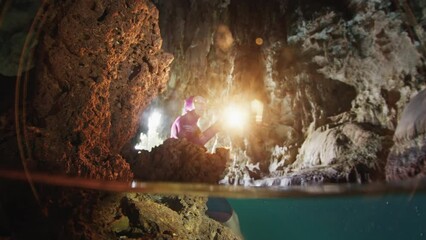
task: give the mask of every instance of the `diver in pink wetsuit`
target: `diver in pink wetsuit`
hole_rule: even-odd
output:
[[[177,118],[174,122],[171,129],[171,138],[181,139],[185,138],[189,141],[202,146],[206,143],[220,131],[219,122],[217,122],[202,133],[197,124],[199,119],[203,114],[206,108],[206,101],[201,96],[191,96],[185,100],[184,111],[185,113]],[[209,197],[207,203],[208,210],[206,211],[206,215],[215,220],[231,228],[238,235],[242,236],[240,229],[238,217],[237,215],[229,203],[225,198],[217,198]]]
[[[219,127],[217,123],[214,124],[202,133],[200,129],[197,124],[199,119],[205,110],[206,103],[204,98],[198,96],[196,97],[192,96],[185,100],[184,115],[178,117],[174,122],[171,129],[171,138],[181,139],[185,138],[189,141],[202,146],[210,140],[213,136],[219,132]]]

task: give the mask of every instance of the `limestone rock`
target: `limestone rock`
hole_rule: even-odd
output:
[[[423,90],[414,97],[405,108],[394,135],[395,144],[392,148],[387,160],[386,169],[386,179],[389,181],[402,180],[417,177],[426,177],[426,166],[425,168],[426,155],[426,90]]]
[[[264,177],[264,179],[246,182],[245,185],[268,186],[308,185],[313,184],[353,182],[363,183],[382,180],[382,174],[385,160],[383,157],[388,147],[382,142],[384,137],[372,131],[371,129],[356,123],[348,123],[328,128],[320,128],[310,134],[301,147],[296,161],[285,169],[281,174],[278,172]]]
[[[131,168],[136,178],[141,180],[154,181],[189,182],[200,182],[216,184],[221,179],[229,159],[229,152],[224,149],[213,154],[207,153],[205,148],[191,143],[185,139],[181,140],[175,139],[167,139],[163,144],[152,149],[151,152],[146,151],[142,151],[131,160]]]
[[[401,142],[412,139],[418,136],[418,135],[422,135],[426,133],[426,90],[424,90],[419,92],[416,96],[412,98],[405,108],[402,114],[401,118],[398,123],[398,125],[395,131],[394,138],[396,142]]]
[[[375,167],[377,165],[377,154],[381,149],[381,144],[380,137],[372,132],[364,130],[363,128],[356,124],[352,123],[349,123],[329,129],[318,129],[308,137],[300,149],[296,162],[291,166],[295,169],[302,169],[317,166],[326,166],[336,164],[342,164],[355,165],[361,162],[371,168]]]

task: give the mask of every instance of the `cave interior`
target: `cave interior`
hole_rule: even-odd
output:
[[[246,187],[280,187],[351,183],[356,184],[381,183],[423,178],[426,173],[426,81],[426,3],[421,0],[346,0],[342,1],[322,0],[219,0],[209,1],[187,0],[117,0],[71,0],[59,1],[7,0],[0,2],[0,145],[2,178],[27,178],[34,173],[127,184],[133,181],[218,184]],[[1,182],[2,191],[20,190],[1,199],[0,237],[14,232],[19,240],[34,234],[53,239],[90,239],[130,237],[173,239],[232,239],[240,236],[205,216],[207,198],[201,197],[96,192],[53,186],[65,180],[49,179],[53,185],[17,183],[10,179]],[[204,146],[198,146],[184,139],[170,139],[170,129],[175,119],[182,114],[183,103],[189,96],[203,96],[207,107],[197,124],[202,131],[219,121],[221,130]],[[16,212],[29,214],[27,218],[10,219]],[[19,232],[29,222],[32,230]],[[15,170],[23,170],[23,174],[8,174]],[[52,224],[58,228],[49,231],[46,226]],[[41,174],[32,178],[47,181]]]

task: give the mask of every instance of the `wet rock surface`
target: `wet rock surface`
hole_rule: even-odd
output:
[[[224,227],[219,223],[209,218],[205,215],[207,198],[200,197],[178,196],[168,196],[140,194],[132,193],[134,194],[110,195],[106,195],[96,206],[93,212],[92,219],[90,226],[94,226],[95,233],[102,234],[97,236],[98,238],[91,237],[90,239],[100,239],[125,238],[136,239],[140,238],[149,239],[240,239],[229,229]]]
[[[1,195],[2,217],[6,224],[2,225],[0,236],[12,236],[16,239],[121,239],[235,239],[242,239],[222,224],[210,218],[205,214],[207,197],[203,197],[156,195],[133,193],[111,193],[71,188],[67,189],[43,185],[37,185],[37,189],[43,188],[45,192],[37,202],[28,186],[21,185],[14,182],[8,182],[8,187],[1,181],[0,190],[11,190],[12,185],[15,191],[8,196]],[[41,207],[40,203],[50,203]]]
[[[150,152],[143,150],[138,154],[135,154],[132,160],[130,160],[130,165],[136,179],[148,181],[192,182],[195,183],[199,182],[206,183],[217,184],[222,177],[229,160],[229,151],[226,149],[216,149],[217,153],[211,154],[206,152],[207,148],[193,144],[185,139],[181,140],[175,139],[167,139],[163,144],[157,147],[153,148]]]

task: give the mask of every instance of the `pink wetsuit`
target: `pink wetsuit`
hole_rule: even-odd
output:
[[[202,146],[210,140],[218,131],[217,127],[213,125],[203,132],[202,133],[200,129],[197,124],[200,117],[195,113],[195,110],[191,110],[183,115],[178,117],[174,122],[171,129],[171,138],[181,139],[185,138],[189,141]]]

